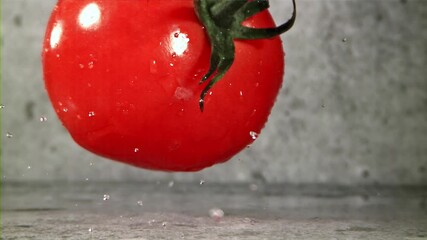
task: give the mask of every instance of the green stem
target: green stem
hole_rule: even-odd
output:
[[[234,43],[234,39],[251,39],[270,38],[288,31],[294,24],[296,17],[296,7],[295,0],[292,0],[293,6],[293,13],[291,18],[283,24],[274,28],[250,28],[242,26],[242,23],[248,18],[268,8],[269,4],[268,0],[194,0],[195,12],[201,22],[204,26],[211,43],[212,50],[209,70],[199,82],[202,83],[209,80],[208,84],[203,90],[200,96],[199,106],[202,112],[204,109],[204,98],[210,90],[226,73],[232,65],[234,61],[235,50]]]

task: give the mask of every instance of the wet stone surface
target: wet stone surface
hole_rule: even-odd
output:
[[[412,239],[427,239],[427,189],[423,187],[408,187],[404,188],[390,187],[339,187],[323,186],[267,185],[254,188],[246,184],[237,185],[229,184],[225,185],[190,183],[174,183],[173,187],[168,187],[168,182],[146,183],[84,183],[34,183],[30,184],[14,183],[3,183],[2,206],[2,239]]]

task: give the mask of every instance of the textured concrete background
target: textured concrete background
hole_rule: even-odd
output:
[[[2,142],[3,180],[33,181],[38,180],[136,180],[189,181],[262,182],[359,184],[427,184],[427,0],[387,0],[369,1],[347,0],[298,0],[299,15],[295,27],[283,37],[287,61],[285,83],[268,123],[257,142],[229,162],[195,173],[166,173],[147,171],[100,158],[80,148],[73,142],[56,117],[44,90],[40,60],[40,54],[45,25],[56,0],[2,0],[2,103],[5,107],[1,109],[2,125]],[[288,0],[272,1],[272,11],[278,21],[285,21],[290,13]],[[46,117],[47,121],[40,122],[40,117]]]

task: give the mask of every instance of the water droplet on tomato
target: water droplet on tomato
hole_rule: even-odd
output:
[[[175,32],[174,35],[175,38],[178,38],[179,36],[179,32]]]
[[[94,62],[92,61],[88,63],[88,67],[89,69],[93,69],[94,65]]]
[[[175,65],[172,63],[168,64],[172,67]]]
[[[243,91],[241,91],[239,92],[240,96],[243,96]]]
[[[221,209],[217,208],[213,208],[209,210],[209,216],[215,220],[217,221],[224,217],[224,211]]]
[[[6,135],[7,138],[13,138],[13,134],[9,132],[7,132]]]
[[[135,153],[139,152],[139,148],[134,148],[134,151]]]
[[[137,205],[139,206],[143,206],[143,201],[139,200],[141,201],[137,201]]]
[[[158,72],[157,63],[156,65],[156,60],[152,60],[151,62],[150,60],[150,72],[152,73],[156,73]]]
[[[60,56],[60,54],[56,54],[56,57],[59,58]]]
[[[250,131],[249,133],[253,140],[257,139],[258,137],[258,133],[254,132],[255,131]]]
[[[84,65],[83,64],[79,64],[80,69],[83,69],[84,67]]]
[[[174,51],[171,56],[174,58],[176,58],[177,55]]]
[[[175,98],[177,98],[179,100],[188,100],[192,98],[193,96],[194,95],[192,90],[182,87],[177,87],[174,94]]]
[[[170,181],[168,184],[168,187],[171,188],[174,186],[174,181]]]
[[[103,200],[106,201],[110,199],[110,195],[106,194],[103,195]]]
[[[65,108],[65,107],[61,110],[64,112],[68,112],[68,108]]]
[[[91,117],[95,116],[95,112],[94,111],[90,111],[88,114],[89,117]]]

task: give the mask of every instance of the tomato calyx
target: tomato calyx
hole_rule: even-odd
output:
[[[279,35],[291,29],[294,24],[296,17],[296,7],[295,0],[292,0],[293,6],[293,12],[292,16],[288,21],[277,27],[273,28],[253,28],[242,26],[243,21],[256,14],[269,8],[269,0],[194,0],[195,12],[201,22],[204,26],[211,43],[211,48],[210,66],[207,73],[201,79],[200,84],[205,83],[209,78],[210,80],[200,95],[199,104],[200,109],[203,113],[204,107],[204,98],[213,86],[223,77],[233,64],[235,52],[234,39],[247,40],[269,38]]]

